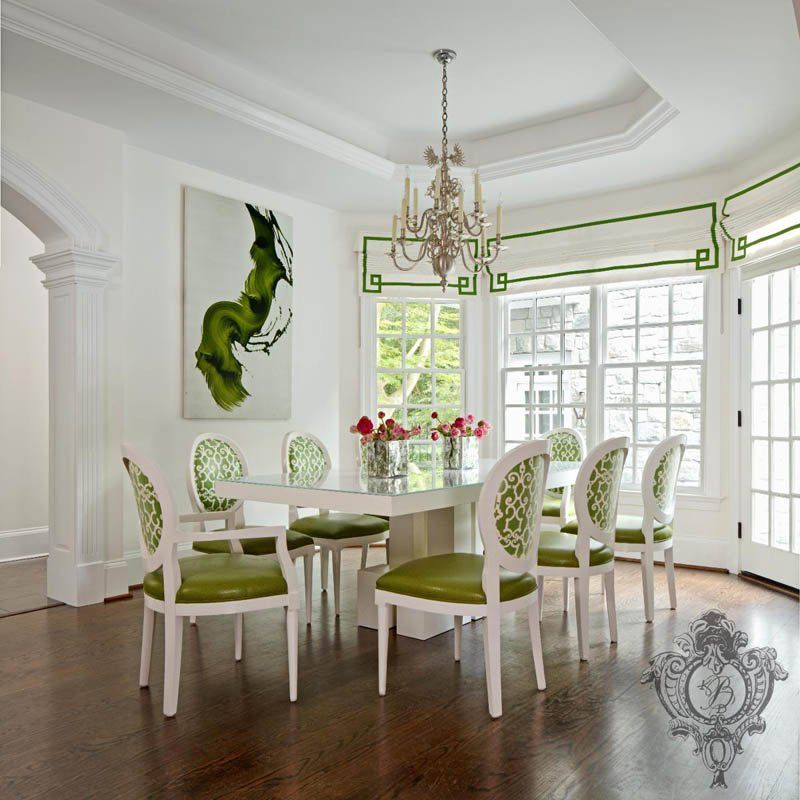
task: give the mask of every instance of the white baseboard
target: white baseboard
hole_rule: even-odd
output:
[[[721,569],[729,570],[729,565],[727,557],[727,543],[718,539],[695,537],[687,537],[682,538],[677,533],[674,544],[674,559],[676,563],[704,568]],[[624,559],[640,560],[640,555],[635,552],[617,551],[616,555]],[[655,552],[655,563],[663,563],[663,552]]]
[[[24,559],[48,555],[49,546],[49,530],[47,526],[0,531],[0,562]]]

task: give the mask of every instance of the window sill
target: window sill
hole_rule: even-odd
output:
[[[676,508],[679,510],[693,510],[718,513],[721,509],[722,503],[728,498],[724,497],[712,496],[697,494],[683,494],[679,493],[677,499]],[[627,507],[632,506],[636,506],[641,507],[641,492],[633,490],[620,490],[620,504]]]

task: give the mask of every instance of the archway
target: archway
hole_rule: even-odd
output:
[[[25,160],[3,147],[2,152],[2,205],[44,242],[45,252],[30,259],[45,275],[44,285],[48,291],[49,351],[49,518],[50,522],[47,588],[48,596],[73,606],[102,602],[106,595],[106,464],[107,442],[105,400],[106,381],[105,326],[105,289],[117,258],[103,251],[106,239],[100,226],[72,195]]]

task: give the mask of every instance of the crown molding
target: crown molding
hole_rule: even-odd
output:
[[[397,166],[391,161],[277,112],[112,41],[104,37],[12,0],[4,0],[2,7],[2,27],[8,31],[50,47],[209,110],[385,179],[392,178]]]

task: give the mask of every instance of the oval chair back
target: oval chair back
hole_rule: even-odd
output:
[[[499,568],[503,567],[515,573],[534,572],[538,561],[541,514],[550,459],[550,442],[540,439],[521,444],[499,459],[487,476],[478,499],[478,519],[480,533],[484,548],[483,588],[489,604],[499,603]]]
[[[562,461],[581,462],[585,459],[586,449],[584,438],[577,429],[566,427],[560,427],[550,431],[542,437],[551,442],[550,453],[551,461]],[[546,490],[548,494],[557,498],[564,494],[564,488],[554,488]]]
[[[576,481],[574,494],[575,510],[578,522],[578,534],[576,538],[575,551],[580,567],[589,567],[590,538],[614,548],[618,502],[625,461],[629,450],[630,441],[626,436],[606,439],[591,450],[582,463]]]
[[[673,522],[679,473],[687,441],[686,435],[676,435],[662,440],[651,452],[644,466],[641,481],[645,526],[648,520],[654,520],[660,523],[667,524]]]
[[[311,433],[292,431],[285,435],[282,448],[282,469],[285,474],[296,472],[307,472],[313,474],[325,472],[331,468],[331,461],[329,453],[323,442]]]
[[[194,441],[190,450],[187,477],[188,493],[194,510],[198,512],[216,512],[223,511],[240,512],[245,501],[219,497],[214,490],[214,480],[228,480],[242,477],[248,474],[247,462],[243,453],[237,444],[227,437],[213,433],[202,433]]]
[[[130,479],[140,522],[140,547],[146,572],[152,572],[163,566],[165,591],[165,597],[174,597],[180,582],[180,574],[177,562],[177,549],[174,545],[177,518],[173,501],[166,478],[158,465],[151,459],[132,446],[123,443],[121,449],[123,463]]]

